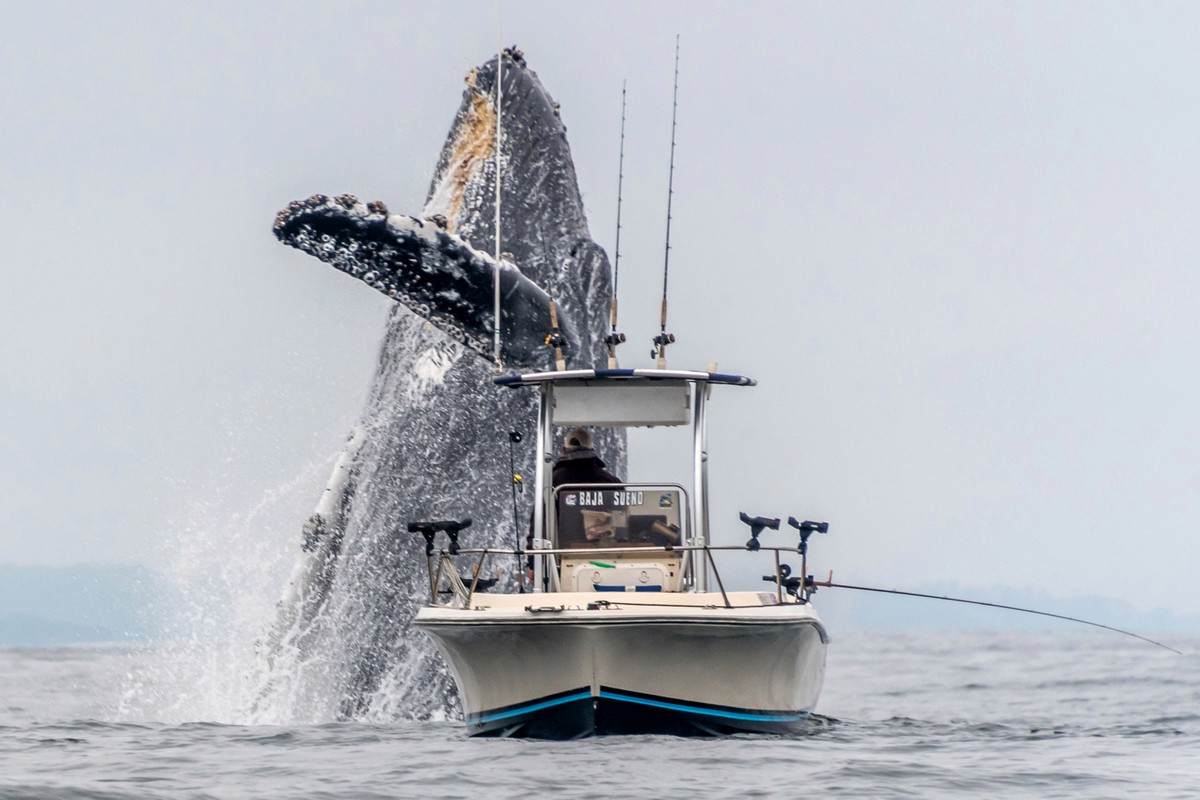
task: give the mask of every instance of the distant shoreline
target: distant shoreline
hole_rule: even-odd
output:
[[[133,564],[84,564],[64,567],[0,565],[0,648],[119,644],[124,645],[149,645],[167,642],[182,634],[179,620],[180,588],[149,566]],[[819,591],[813,601],[831,631],[863,631],[974,630],[985,631],[1042,630],[1073,630],[1078,624],[1007,611],[974,607],[934,600],[863,594],[847,590],[827,589]],[[1167,610],[1140,611],[1122,600],[1098,597],[1057,597],[1031,590],[991,586],[982,588],[945,583],[898,587],[920,592],[1015,605],[1089,620],[1151,636],[1157,634],[1200,633],[1200,616],[1181,615]]]

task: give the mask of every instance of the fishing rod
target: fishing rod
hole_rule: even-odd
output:
[[[1129,636],[1160,647],[1180,655],[1185,655],[1181,651],[1162,643],[1133,632],[1096,622],[1075,617],[997,603],[892,589],[887,589],[834,583],[831,578],[825,581],[808,581],[810,586],[836,588],[939,600],[996,608],[1049,617],[1096,627]]]
[[[618,306],[618,291],[620,248],[623,172],[626,108],[626,83],[623,79],[622,91],[618,188],[615,251],[613,273],[613,283],[611,303],[611,332],[605,340],[609,350],[608,363],[608,369],[617,369],[616,346],[624,342],[626,338],[624,334],[617,331]]]
[[[494,340],[493,357],[496,373],[502,371],[501,352],[501,293],[500,289],[501,249],[501,155],[502,133],[502,96],[503,64],[505,53],[502,45],[497,57],[496,102],[494,153],[495,173],[495,246],[494,279]]]
[[[512,499],[514,523],[515,553],[517,564],[517,572],[519,593],[525,593],[525,570],[522,556],[520,526],[517,496],[519,490],[523,492],[522,477],[516,472],[515,465],[514,445],[521,442],[523,437],[519,431],[514,430],[509,432],[510,473],[512,477]]]
[[[567,368],[562,350],[566,340],[559,327],[555,301],[550,298],[548,307],[551,325],[551,333],[545,338],[545,344],[553,350],[555,367],[556,371],[563,371]]]
[[[660,322],[660,334],[653,339],[655,350],[650,354],[657,358],[657,369],[666,369],[665,352],[666,346],[675,342],[675,336],[666,332],[667,312],[667,294],[670,246],[670,231],[672,216],[673,179],[677,110],[677,103],[679,68],[679,34],[676,38],[672,122],[667,213],[666,242],[664,260],[664,275]]]

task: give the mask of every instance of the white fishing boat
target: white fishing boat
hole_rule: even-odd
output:
[[[543,372],[496,378],[501,390],[538,391],[532,551],[471,549],[458,539],[470,521],[410,522],[409,530],[425,534],[430,573],[431,603],[419,612],[414,623],[432,638],[454,673],[469,733],[561,739],[608,733],[709,734],[742,731],[787,731],[805,725],[823,684],[827,633],[810,601],[811,580],[805,577],[808,536],[827,525],[788,519],[796,537],[792,546],[758,542],[764,528],[779,528],[779,520],[741,516],[752,534],[744,546],[714,546],[709,523],[707,429],[708,405],[713,386],[753,386],[755,381],[735,375],[662,369],[610,369]],[[554,461],[555,428],[691,426],[691,475],[684,482],[552,485],[548,468]],[[761,591],[728,591],[717,569],[713,551],[741,551],[768,580]],[[532,581],[512,593],[483,592],[495,561],[532,560]],[[798,578],[783,559],[798,560]]]

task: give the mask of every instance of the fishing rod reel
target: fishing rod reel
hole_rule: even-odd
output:
[[[626,339],[626,335],[624,333],[616,332],[612,332],[605,338],[605,342],[612,348],[618,345],[625,343]]]
[[[805,598],[801,598],[801,589],[807,584],[798,577],[791,577],[792,571],[790,565],[784,563],[779,565],[778,576],[774,575],[766,575],[762,576],[762,581],[767,582],[774,583],[778,582],[786,592],[799,600]]]
[[[473,520],[469,517],[461,520],[419,521],[408,521],[407,526],[408,533],[420,533],[426,541],[426,557],[432,557],[434,553],[434,541],[437,533],[445,532],[449,540],[447,551],[450,555],[457,555],[459,551],[458,535],[464,529],[471,526]]]
[[[792,577],[792,568],[787,563],[779,563],[777,554],[777,575],[762,575],[763,581],[777,584],[783,590],[803,603],[816,591],[816,584],[812,576],[807,574],[807,558],[808,540],[813,533],[828,533],[829,526],[827,522],[806,521],[800,522],[793,516],[788,516],[788,525],[798,531],[800,535],[799,551],[802,560],[800,576]],[[780,525],[779,518],[751,517],[741,511],[739,520],[751,527],[751,539],[746,542],[747,551],[758,551],[760,547],[759,537],[764,529],[778,530]]]
[[[776,553],[777,575],[766,575],[762,576],[763,581],[776,584],[799,601],[804,602],[807,598],[807,594],[802,595],[804,584],[799,577],[791,577],[792,570],[789,564],[780,564]],[[751,528],[751,538],[747,541],[745,546],[746,550],[753,552],[759,551],[761,547],[759,537],[765,529],[778,530],[782,521],[778,518],[752,517],[743,512],[739,512],[739,520]],[[794,518],[789,518],[789,524],[795,522]]]
[[[614,328],[605,338],[605,342],[608,348],[608,365],[609,369],[617,369],[616,347],[626,342],[626,334],[615,331],[615,321]]]
[[[751,517],[744,512],[739,512],[739,520],[751,528],[751,537],[746,544],[746,550],[756,552],[760,550],[759,536],[765,529],[778,530],[780,526],[780,518]]]
[[[650,356],[657,359],[658,369],[665,369],[665,350],[668,345],[675,343],[676,339],[674,334],[663,331],[651,340],[655,347],[651,352]]]

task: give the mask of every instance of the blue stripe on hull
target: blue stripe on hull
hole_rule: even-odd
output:
[[[492,735],[561,740],[578,738],[598,734],[668,734],[688,736],[746,732],[785,732],[804,728],[810,715],[807,711],[780,711],[738,708],[690,702],[602,687],[594,698],[589,688],[574,690],[467,716],[467,727],[471,735]]]
[[[601,699],[609,699],[620,702],[644,705],[656,708],[696,715],[715,717],[731,721],[750,722],[773,722],[784,723],[804,720],[809,717],[809,712],[767,712],[753,713],[728,709],[718,706],[703,706],[674,701],[661,700],[645,696],[637,696],[603,688],[599,695]]]
[[[590,698],[591,694],[589,690],[585,690],[556,698],[519,706],[513,709],[494,713],[481,714],[472,721],[481,724],[485,724],[537,712],[563,704]]]
[[[592,735],[595,730],[595,701],[588,686],[516,704],[467,715],[466,722],[470,735],[512,736],[557,740],[567,740]]]

